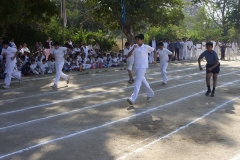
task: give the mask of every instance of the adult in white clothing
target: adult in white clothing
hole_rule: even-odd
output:
[[[156,51],[157,48],[157,44],[155,38],[156,37],[152,37],[152,39],[149,43],[149,46],[153,47]],[[152,63],[154,60],[154,52],[151,52],[149,55],[149,63]]]
[[[199,57],[202,52],[202,48],[201,50],[202,46],[200,42],[198,42],[196,46],[197,50],[197,57]]]
[[[5,85],[1,86],[5,89],[9,88],[11,82],[11,78],[14,77],[18,79],[20,83],[22,79],[21,76],[21,72],[19,72],[14,68],[16,65],[16,57],[17,57],[19,53],[17,49],[12,47],[9,47],[9,42],[5,40],[5,41],[2,42],[2,46],[3,45],[1,56],[2,55],[6,57],[6,62],[5,71],[4,71],[6,74],[5,79],[4,81]]]
[[[186,60],[188,52],[188,46],[187,48],[188,44],[188,43],[184,37],[182,45],[182,56],[183,60]]]
[[[230,58],[232,47],[232,45],[229,39],[228,42],[226,44],[226,49],[227,59],[230,60]]]
[[[170,63],[172,59],[172,52],[165,48],[164,49],[164,45],[161,41],[158,45],[158,50],[156,51],[159,56],[160,60],[160,66],[161,74],[163,81],[163,85],[167,84],[167,70],[166,72],[168,65],[168,63]],[[169,56],[170,54],[170,58],[169,60]]]
[[[187,42],[188,44],[187,45],[188,51],[185,58],[186,60],[192,58],[192,54],[193,44],[193,40],[192,42],[191,37]]]
[[[202,43],[202,54],[206,49],[206,40],[204,39]]]
[[[68,85],[70,77],[62,72],[62,71],[64,64],[65,59],[67,58],[70,52],[70,49],[69,49],[65,47],[61,47],[59,46],[59,42],[55,42],[54,45],[53,49],[52,47],[50,54],[51,53],[55,59],[55,63],[56,73],[54,84],[54,85],[50,87],[55,88],[57,88],[58,84],[59,81],[61,77],[65,79]]]
[[[133,105],[135,102],[137,98],[137,97],[142,84],[143,85],[146,91],[147,95],[147,101],[150,101],[153,96],[154,98],[154,93],[150,86],[145,77],[146,70],[148,67],[148,53],[154,52],[154,59],[153,63],[156,64],[156,51],[154,48],[144,44],[144,35],[142,34],[140,34],[135,37],[137,44],[136,44],[133,46],[131,51],[129,52],[127,57],[131,57],[133,53],[134,59],[134,65],[136,76],[135,82],[134,91],[130,98],[127,100],[130,105]]]
[[[235,39],[234,42],[232,44],[233,55],[233,59],[236,59],[237,60],[238,46],[238,44]]]

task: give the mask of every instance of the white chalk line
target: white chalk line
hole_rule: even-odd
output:
[[[230,100],[229,100],[222,104],[216,107],[207,113],[200,117],[192,121],[184,126],[180,127],[181,128],[176,129],[168,134],[157,139],[146,145],[128,153],[121,157],[116,160],[121,160],[126,158],[135,153],[137,153],[145,149],[150,146],[155,144],[164,139],[168,138],[174,134],[189,127],[191,125],[203,119],[216,111],[221,108],[230,103],[235,101],[236,100],[240,98],[240,96],[234,98]]]
[[[108,91],[101,92],[94,94],[84,96],[80,95],[82,96],[77,96],[73,98],[69,99],[61,100],[59,100],[55,102],[47,103],[35,106],[33,106],[17,110],[6,112],[0,113],[0,116],[13,113],[24,111],[32,109],[40,108],[41,107],[45,107],[51,105],[57,104],[65,102],[67,102],[80,99],[85,98],[92,97],[100,94],[101,95],[113,92],[116,92],[116,90],[125,90],[130,88],[134,88],[134,86],[128,86],[122,89],[116,89]],[[169,81],[175,79],[183,78],[188,76],[192,76],[202,74],[200,73],[193,73],[195,74],[191,74],[183,76],[177,76],[174,78],[170,78]],[[162,80],[158,80],[156,81],[151,82],[148,84],[151,84],[156,83],[161,81]],[[234,71],[237,72],[239,71]]]
[[[137,116],[141,116],[142,115],[156,110],[157,109],[165,107],[176,103],[190,98],[196,96],[205,92],[205,90],[204,90],[197,93],[189,95],[174,101],[152,108],[143,112],[138,113],[124,118],[122,118],[118,120],[112,121],[99,126],[94,127],[84,130],[80,131],[64,136],[54,139],[43,142],[17,151],[6,154],[0,156],[0,160],[1,159],[18,154],[23,152],[28,151],[35,148],[45,145],[62,140],[73,137],[77,135],[78,135],[91,131],[105,127],[119,122],[124,121]],[[218,87],[218,88],[227,86],[235,83],[240,81],[240,80],[234,80],[236,81],[229,82],[223,85],[219,86]]]
[[[15,124],[10,126],[2,127],[1,126],[0,131],[3,130],[8,129],[19,126],[31,123],[36,122],[43,120],[45,120],[56,117],[70,114],[78,112],[85,110],[94,108],[98,107],[112,103],[117,102],[119,102],[123,100],[126,100],[127,97],[125,97],[120,99],[119,99],[106,102],[102,103],[89,106],[83,107],[83,108],[70,111],[61,113],[54,115],[46,117],[33,120],[21,123]],[[170,87],[157,90],[153,91],[156,92],[157,92],[171,89],[190,84],[203,81],[204,80],[197,80],[195,81],[194,81],[182,84],[177,85]],[[145,95],[145,93],[144,93],[137,95],[140,96]],[[89,96],[91,96],[93,95],[90,95],[86,96],[85,97],[85,98]],[[108,91],[111,92],[115,92],[115,90],[113,91]],[[99,94],[103,95],[101,93],[97,93]],[[13,112],[9,113],[8,111],[8,114],[10,114]],[[118,89],[121,90],[125,90],[123,89]],[[226,74],[228,75],[231,73]],[[97,94],[93,94],[96,95],[97,95]]]
[[[120,79],[122,80],[108,82],[104,83],[91,85],[80,87],[73,89],[58,91],[60,90],[56,91],[52,91],[50,92],[37,94],[23,97],[12,98],[10,99],[0,100],[0,104],[2,102],[10,102],[21,99],[27,98],[31,98],[39,96],[47,95],[55,93],[66,92],[72,92],[78,90],[94,87],[108,84],[112,84],[123,81],[127,81],[129,79]],[[185,69],[179,70],[169,71],[168,73],[180,72],[188,70],[193,70],[192,68],[190,69]],[[148,74],[146,75],[147,77],[150,76],[160,75],[160,73],[155,73],[157,74]],[[125,75],[127,74],[125,73],[124,73]],[[116,76],[115,74],[114,76]]]
[[[105,105],[116,102],[119,102],[126,99],[128,97],[125,97],[117,100],[109,101],[104,103],[98,104],[93,105],[84,107],[83,108],[70,111],[57,114],[50,116],[37,119],[28,121],[26,122],[24,122],[12,125],[3,127],[0,128],[0,132],[2,130],[4,130],[12,128],[19,126],[28,124],[41,121],[53,118],[60,116],[66,115],[78,112],[85,110],[94,108],[99,107],[103,105]],[[175,88],[186,85],[199,82],[204,81],[202,80],[195,80],[197,81],[192,81],[187,83],[181,84],[166,88],[157,90],[153,91],[156,92],[167,90],[174,88]],[[232,74],[231,71],[230,73],[224,74],[218,77],[220,77],[226,75]],[[145,93],[144,93],[137,95],[140,96],[145,95]],[[237,72],[239,71],[234,71]]]
[[[102,76],[87,78],[82,79],[80,80],[85,80],[89,79],[98,78],[109,76],[112,76],[113,77],[117,75],[108,75],[104,76],[106,75],[100,75]],[[18,87],[20,88],[15,88],[11,89],[13,88],[7,89],[11,91],[22,89],[25,88],[29,88],[27,87]],[[33,81],[41,79],[46,79],[43,77],[39,77],[41,78],[37,78],[33,79],[35,78],[28,80],[29,81]],[[159,70],[159,68],[154,68],[152,69],[146,70],[150,72],[155,70]],[[118,75],[127,75],[127,73],[118,73]],[[188,69],[184,69],[187,70],[192,70],[195,68],[186,68]],[[6,90],[0,90],[0,94],[2,92],[6,92]],[[54,79],[56,77],[54,76],[50,77],[50,78]],[[27,81],[26,80],[24,80],[23,83]],[[77,76],[76,74],[75,76]],[[91,76],[93,76],[92,74]],[[18,82],[17,80],[16,82]],[[4,84],[3,82],[2,84]]]

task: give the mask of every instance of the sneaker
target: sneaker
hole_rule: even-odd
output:
[[[211,97],[215,97],[215,93],[213,92],[211,92]]]
[[[127,99],[127,102],[131,105],[133,105],[133,102],[129,99]]]
[[[205,96],[209,96],[209,95],[211,92],[211,90],[208,90],[205,94]]]
[[[55,84],[51,86],[53,89],[58,87],[57,86],[57,84],[56,86]]]
[[[66,81],[67,84],[69,84],[70,78],[70,76],[68,76],[68,79]]]
[[[3,85],[2,88],[7,89],[10,87],[6,85]]]
[[[134,83],[134,79],[132,79],[132,83]]]
[[[168,83],[162,82],[162,85],[166,85]]]
[[[147,102],[151,101],[152,97],[147,97]]]
[[[133,83],[132,80],[129,80],[128,83],[131,84]]]

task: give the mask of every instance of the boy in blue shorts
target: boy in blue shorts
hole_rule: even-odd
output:
[[[207,96],[209,96],[211,93],[211,97],[214,97],[215,95],[215,90],[217,83],[217,78],[220,71],[220,65],[217,53],[213,50],[213,43],[209,42],[206,45],[207,50],[205,51],[200,55],[198,59],[199,69],[202,70],[204,69],[201,66],[201,59],[205,57],[206,61],[207,61],[206,68],[206,82],[208,90],[207,91],[205,94]],[[210,84],[210,80],[213,75],[213,89],[211,90]]]

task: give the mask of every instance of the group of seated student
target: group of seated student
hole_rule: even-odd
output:
[[[70,48],[71,54],[65,59],[65,63],[62,71],[68,72],[73,71],[80,71],[88,69],[102,68],[113,67],[119,67],[123,65],[123,62],[126,62],[126,58],[123,56],[122,52],[116,53],[111,52],[108,54],[102,51],[99,46],[90,47],[83,43],[80,45],[76,45],[74,48],[73,45],[69,46],[65,44],[66,47]],[[47,56],[46,55],[44,47],[34,47],[35,50],[32,52],[28,49],[26,44],[24,43],[24,47],[20,46],[19,47],[20,52],[17,58],[15,69],[17,71],[21,71],[22,76],[41,75],[47,74],[51,74],[55,72],[55,60],[51,54]],[[4,74],[5,64],[5,60],[3,57],[0,61],[0,78],[5,78]]]

